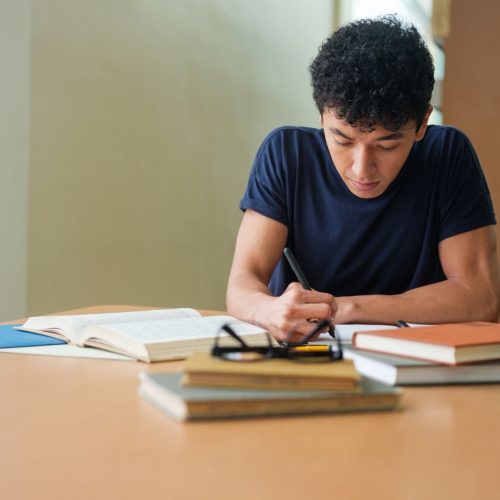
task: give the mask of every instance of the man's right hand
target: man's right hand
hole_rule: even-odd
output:
[[[334,319],[338,308],[335,298],[330,294],[313,290],[306,290],[298,283],[294,282],[290,284],[280,297],[269,297],[269,302],[260,312],[258,322],[267,329],[277,340],[282,341],[298,342],[315,327],[311,320]]]

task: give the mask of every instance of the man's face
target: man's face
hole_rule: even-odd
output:
[[[376,126],[372,131],[364,131],[350,125],[338,118],[333,110],[326,111],[322,114],[321,121],[327,145],[336,169],[351,192],[359,198],[374,198],[382,194],[395,179],[403,166],[415,141],[419,141],[424,137],[431,108],[420,127],[417,131],[415,122],[411,121],[395,132],[390,131],[380,126]]]

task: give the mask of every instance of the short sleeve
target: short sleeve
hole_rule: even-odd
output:
[[[496,224],[492,201],[487,184],[476,154],[468,138],[456,129],[452,129],[454,133],[452,138],[446,143],[444,154],[440,167],[444,168],[446,163],[447,172],[442,184],[442,194],[440,208],[440,217],[441,221],[439,236],[440,240],[487,225]]]
[[[246,190],[240,204],[240,210],[251,209],[288,226],[286,182],[286,159],[285,148],[282,129],[278,129],[270,133],[260,147],[255,158]]]

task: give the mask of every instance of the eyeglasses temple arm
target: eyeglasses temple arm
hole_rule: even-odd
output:
[[[299,343],[300,344],[305,344],[315,335],[320,331],[327,326],[330,326],[330,322],[327,320],[320,320],[322,321],[318,322],[311,332],[304,337],[302,339]]]
[[[234,331],[229,325],[225,324],[221,328],[232,337],[241,344],[245,348],[249,347],[247,343],[237,334]]]

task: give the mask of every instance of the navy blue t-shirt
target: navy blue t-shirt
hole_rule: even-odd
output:
[[[240,205],[241,210],[251,209],[286,225],[288,229],[287,245],[292,249],[312,288],[339,296],[367,294],[395,294],[446,279],[438,255],[438,243],[447,237],[496,223],[489,191],[477,157],[467,137],[460,131],[451,127],[429,126],[423,139],[414,144],[407,160],[396,178],[380,196],[370,199],[362,199],[352,194],[338,173],[328,150],[322,129],[287,127],[276,129],[264,141],[257,154],[246,191]],[[274,295],[280,295],[289,283],[297,280],[285,260],[281,259],[273,273],[269,286]]]

